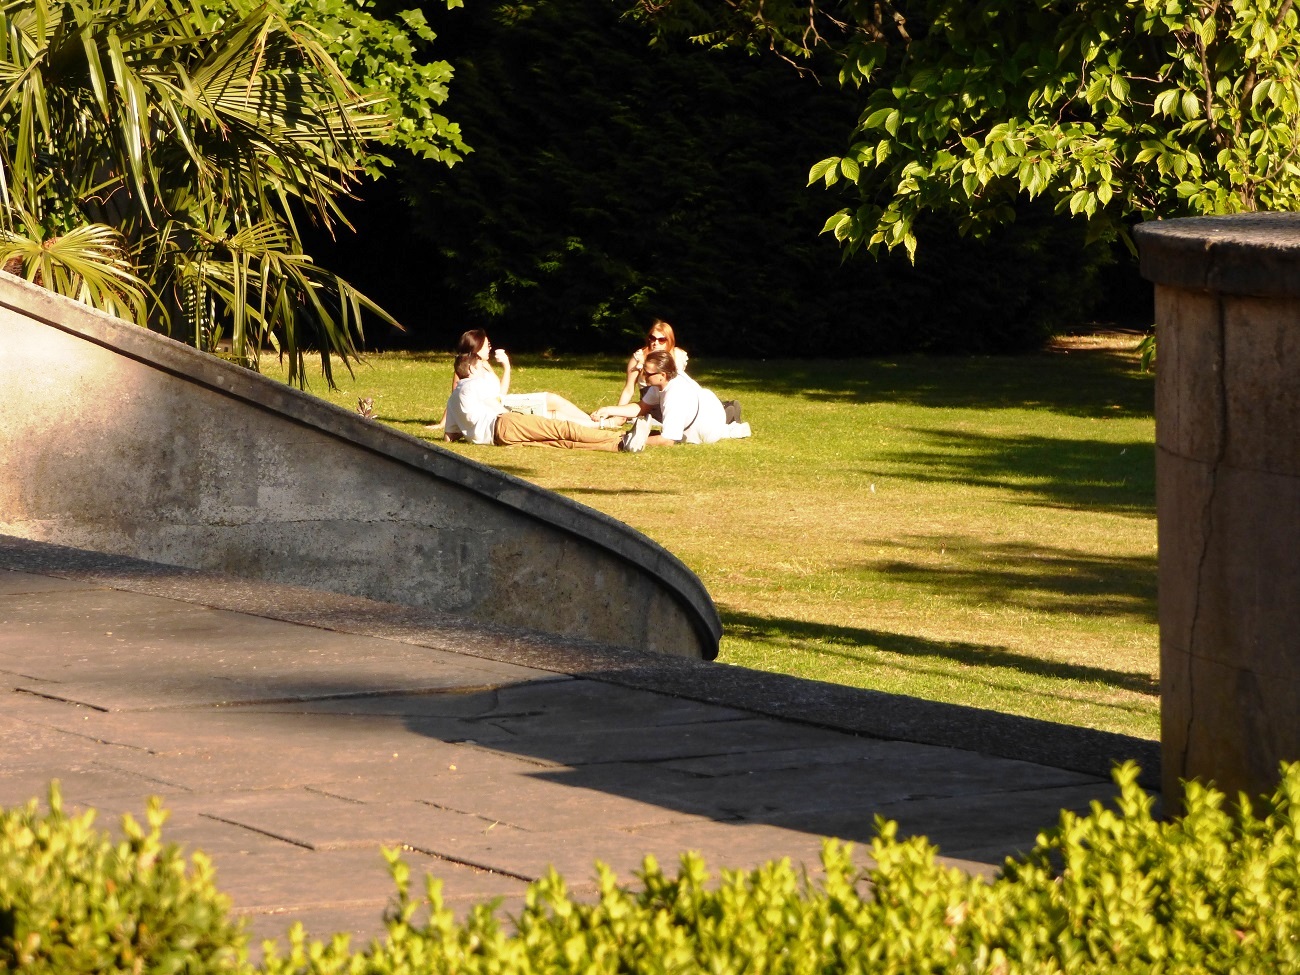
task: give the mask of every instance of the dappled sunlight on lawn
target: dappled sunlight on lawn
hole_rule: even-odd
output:
[[[1100,349],[1005,357],[739,361],[692,355],[690,374],[722,396],[741,400],[754,437],[702,447],[656,448],[637,455],[544,449],[448,446],[463,457],[543,486],[625,522],[658,542],[700,576],[724,614],[723,660],[797,676],[1150,737],[1158,733],[1153,378],[1139,371],[1132,353]],[[440,418],[450,385],[449,354],[378,355],[328,398],[350,410],[359,397],[372,397],[380,419],[444,447],[419,421]],[[517,355],[511,390],[551,390],[588,409],[615,400],[622,385],[625,357]]]
[[[1038,612],[1128,618],[1154,625],[1156,621],[1156,560],[1154,552],[1149,556],[1100,555],[1038,543],[1018,542],[990,543],[980,539],[920,536],[890,540],[891,558],[843,568],[847,571],[886,575],[903,585],[930,590],[936,595],[974,605],[1011,605]],[[916,551],[917,560],[898,559],[898,552]]]
[[[1137,357],[1130,352],[1092,350],[1084,352],[1060,352],[1021,356],[944,358],[915,356],[896,359],[841,360],[775,360],[708,364],[709,374],[735,390],[771,393],[827,403],[883,403],[934,408],[969,409],[1025,408],[1074,416],[1146,417],[1155,410],[1152,379],[1136,369]],[[1035,374],[1047,374],[1060,381],[1041,382]]]
[[[991,434],[940,428],[910,428],[914,439],[907,449],[881,453],[872,470],[921,482],[954,482],[1009,490],[1018,494],[1024,503],[1052,504],[1075,509],[1098,509],[1149,517],[1154,515],[1154,442],[1133,440],[1100,440],[1017,434]]]
[[[1151,738],[1158,737],[1158,679],[1152,674],[1056,660],[1016,651],[1007,647],[748,613],[722,607],[725,634],[720,662],[779,671],[877,690],[1055,720],[1067,713],[1088,715],[1090,727]]]

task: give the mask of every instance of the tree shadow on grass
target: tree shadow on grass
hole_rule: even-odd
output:
[[[720,613],[726,634],[753,642],[778,646],[785,644],[817,642],[823,646],[803,648],[821,655],[861,662],[861,656],[850,648],[869,649],[910,659],[937,658],[962,665],[1010,670],[1033,676],[1103,684],[1118,689],[1155,697],[1159,692],[1158,679],[1150,674],[1048,660],[998,647],[959,641],[943,641],[883,631],[810,622],[780,617],[769,617],[721,608]],[[831,649],[836,645],[844,646],[844,650]],[[987,681],[992,686],[1001,686],[995,681]],[[929,673],[932,668],[916,668]]]
[[[1047,353],[1010,357],[909,357],[892,359],[712,361],[693,363],[692,374],[706,386],[717,383],[736,395],[751,391],[827,402],[886,403],[949,408],[1037,408],[1073,416],[1150,417],[1154,410],[1154,386],[1152,376],[1140,372],[1132,355],[1104,350],[1092,350],[1070,353]]]
[[[1146,517],[1155,515],[1155,450],[1152,442],[1067,439],[1042,436],[993,436],[949,429],[911,428],[918,441],[915,449],[883,455],[883,465],[864,472],[874,476],[893,475],[914,481],[934,483],[955,483],[1004,489],[1022,495],[1028,503],[1065,507],[1078,510],[1100,510]]]
[[[830,402],[887,403],[956,408],[1039,408],[1076,416],[1149,417],[1154,413],[1154,377],[1140,372],[1134,354],[1105,349],[1055,351],[1013,356],[920,357],[825,359],[749,359],[694,356],[689,371],[699,382],[736,396],[751,392]],[[513,357],[517,372],[537,371],[558,370],[621,381],[624,356],[580,355],[556,357],[528,354]],[[414,362],[451,366],[449,353],[399,353]]]
[[[864,565],[845,566],[845,571],[878,574],[909,587],[975,605],[1011,606],[1036,612],[1093,617],[1128,617],[1153,626],[1157,621],[1156,590],[1157,561],[1154,553],[1149,556],[1103,556],[1045,545],[1017,542],[989,544],[976,539],[921,535],[902,540],[888,539],[890,547],[909,549],[918,553],[918,562],[894,558]],[[945,564],[932,564],[937,555]]]
[[[634,495],[659,496],[680,495],[680,491],[661,489],[651,489],[632,487],[622,487],[606,489],[570,485],[566,486],[558,486],[551,489],[561,494],[572,497],[587,496],[630,496]]]
[[[397,416],[377,412],[374,418],[381,422],[392,424],[418,424],[422,426],[428,424],[437,424],[444,418],[441,409],[436,416],[417,416],[413,417]],[[440,432],[437,439],[441,440]]]

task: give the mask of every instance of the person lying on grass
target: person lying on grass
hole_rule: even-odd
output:
[[[619,451],[622,437],[618,431],[598,429],[589,419],[585,424],[528,413],[515,412],[506,408],[500,396],[501,384],[487,360],[474,353],[461,353],[455,360],[456,384],[448,401],[444,417],[445,437],[448,441],[466,441],[476,444],[506,446],[533,444],[571,449]]]
[[[591,414],[591,419],[598,422],[614,417],[635,419],[634,428],[623,436],[620,449],[637,453],[647,446],[674,445],[680,443],[712,443],[722,439],[748,437],[751,433],[749,424],[738,422],[728,423],[724,406],[713,392],[702,387],[690,377],[678,371],[674,357],[667,351],[655,351],[646,356],[642,374],[649,387],[640,403],[601,407]],[[661,422],[662,428],[658,434],[650,434],[650,420],[652,416]]]

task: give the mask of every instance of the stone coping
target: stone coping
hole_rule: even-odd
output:
[[[716,608],[701,579],[671,552],[627,524],[563,496],[413,436],[395,430],[245,368],[204,353],[168,337],[112,317],[0,271],[0,306],[169,374],[287,418],[490,499],[522,515],[579,538],[656,578],[685,612],[699,638],[705,659],[715,658],[723,627]]]
[[[1140,253],[1140,270],[1143,277],[1158,285],[1230,294],[1263,297],[1282,297],[1300,295],[1300,213],[1246,213],[1221,216],[1197,217],[1145,222],[1134,229]]]
[[[1105,777],[1117,762],[1132,759],[1141,766],[1144,787],[1160,788],[1159,742],[1033,719],[736,667],[601,645],[483,623],[411,607],[291,586],[253,581],[0,535],[0,569],[47,575],[345,633],[377,637],[646,690],[876,738],[942,746],[1040,764]]]

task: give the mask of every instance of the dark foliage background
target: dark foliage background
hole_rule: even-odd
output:
[[[838,244],[818,231],[842,200],[805,182],[810,164],[840,150],[857,112],[857,97],[799,74],[786,62],[668,42],[651,46],[644,28],[624,21],[609,0],[545,0],[528,6],[479,2],[457,11],[425,10],[439,35],[438,52],[457,68],[448,109],[475,152],[455,168],[405,159],[391,178],[369,186],[351,213],[360,233],[331,247],[316,243],[327,266],[337,267],[398,316],[409,331],[369,336],[373,345],[448,348],[463,328],[486,327],[498,343],[520,350],[627,350],[656,315],[671,321],[690,350],[734,356],[997,352],[1033,349],[1055,330],[1099,314],[1145,324],[1149,313],[1129,258],[1102,244],[1085,244],[1082,224],[1024,205],[1016,222],[981,241],[966,239],[938,221],[924,228],[915,266],[901,255],[842,263]]]

